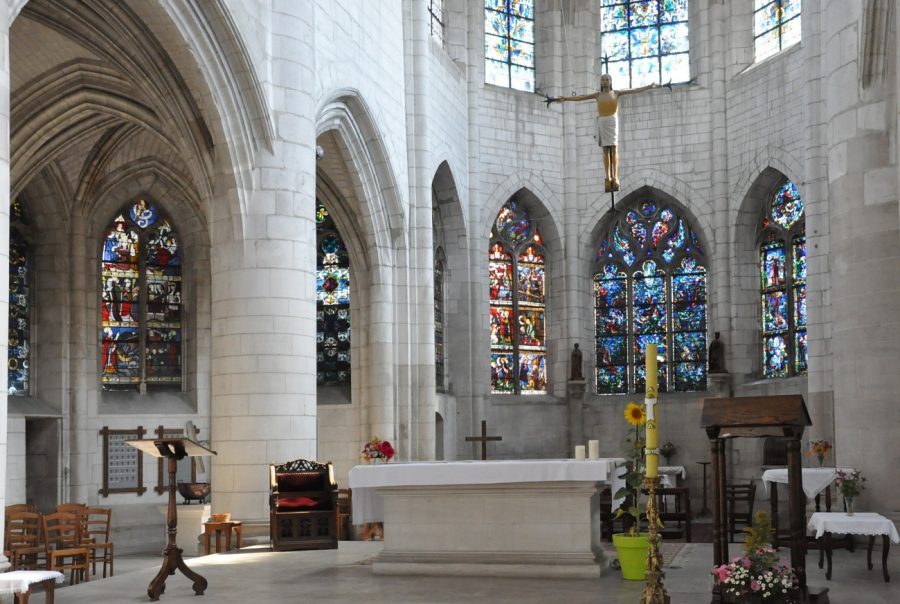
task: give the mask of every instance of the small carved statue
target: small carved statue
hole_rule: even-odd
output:
[[[715,332],[715,340],[710,344],[709,348],[708,357],[709,373],[727,373],[725,366],[725,348],[724,344],[720,339],[720,332]]]
[[[570,381],[583,381],[584,379],[582,371],[582,353],[579,348],[579,344],[575,343],[574,345],[574,349],[571,354],[571,358]]]

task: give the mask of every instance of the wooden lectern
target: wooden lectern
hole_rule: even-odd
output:
[[[163,552],[164,561],[161,569],[149,585],[147,592],[152,601],[157,601],[165,589],[165,582],[169,575],[174,574],[177,569],[193,581],[193,589],[197,595],[203,595],[208,583],[206,579],[188,567],[182,557],[182,550],[176,546],[177,524],[176,491],[176,480],[177,462],[186,457],[217,455],[216,452],[209,449],[192,440],[185,438],[157,438],[125,441],[130,445],[157,458],[168,458],[169,496],[167,517],[168,537],[167,544]]]

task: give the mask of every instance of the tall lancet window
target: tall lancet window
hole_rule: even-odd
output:
[[[445,266],[446,262],[443,248],[437,247],[434,252],[434,322],[435,356],[436,387],[439,392],[445,391],[445,359],[444,336],[445,330],[444,307],[444,286]]]
[[[754,0],[754,38],[755,60],[760,61],[801,41],[801,0]]]
[[[491,373],[492,393],[541,394],[547,392],[546,363],[545,254],[539,229],[523,207],[515,200],[511,200],[500,209],[492,229],[489,253],[489,283],[491,350]]]
[[[647,85],[686,82],[690,80],[688,0],[602,0],[601,15],[601,56],[608,62],[607,70],[617,88],[633,88]]]
[[[799,192],[793,182],[787,181],[776,192],[767,204],[760,226],[760,271],[762,342],[762,373],[765,378],[780,378],[807,372],[807,292],[806,285],[807,261],[804,208]]]
[[[182,259],[177,235],[170,220],[161,213],[155,205],[145,199],[139,199],[123,208],[104,237],[101,266],[102,330],[101,384],[105,390],[180,389],[182,381]]]
[[[350,385],[351,365],[350,336],[350,263],[347,249],[328,210],[320,201],[316,209],[317,241],[317,384],[323,386]]]
[[[29,221],[24,208],[20,200],[14,199],[10,205],[9,276],[8,347],[8,394],[21,396],[30,394],[30,327],[31,323],[30,270]]]
[[[648,343],[658,343],[659,391],[697,391],[706,389],[706,270],[703,265],[704,252],[700,239],[686,219],[672,207],[653,200],[645,200],[612,222],[600,245],[593,279],[595,318],[596,385],[598,394],[620,394],[643,391],[645,386],[645,350]]]
[[[485,0],[484,20],[485,32],[485,83],[529,92],[533,92],[535,84],[534,23],[534,15],[533,0]]]

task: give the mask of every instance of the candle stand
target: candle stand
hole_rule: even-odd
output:
[[[670,604],[670,598],[663,584],[664,573],[662,569],[663,559],[659,548],[661,537],[658,532],[659,518],[657,506],[656,492],[661,479],[657,476],[652,478],[648,477],[644,478],[644,488],[648,494],[647,510],[649,551],[647,559],[646,586],[639,604]]]

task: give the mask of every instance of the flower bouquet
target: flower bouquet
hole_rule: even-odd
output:
[[[363,448],[361,454],[361,459],[367,463],[372,463],[387,462],[395,456],[395,451],[390,442],[376,437],[366,443]]]
[[[667,466],[669,464],[672,456],[674,456],[677,451],[677,447],[672,442],[668,441],[660,446],[659,449],[660,454],[665,458]]]
[[[848,472],[839,469],[834,483],[843,496],[847,513],[849,515],[854,515],[854,510],[853,506],[855,497],[859,496],[865,488],[866,479],[859,470],[853,470]]]
[[[767,512],[758,512],[755,517],[754,526],[743,529],[748,534],[744,542],[744,555],[736,557],[729,563],[714,567],[711,572],[713,576],[715,586],[719,588],[723,602],[738,603],[790,603],[797,602],[796,591],[798,583],[796,575],[790,565],[782,562],[770,544],[772,530]]]
[[[807,451],[808,456],[816,455],[820,467],[824,467],[825,458],[832,447],[831,443],[825,439],[814,439],[809,442],[809,447]]]

